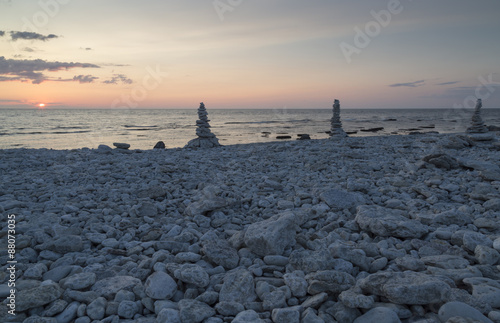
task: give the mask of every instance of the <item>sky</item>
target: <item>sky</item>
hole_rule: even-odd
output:
[[[339,99],[343,108],[473,108],[476,98],[482,98],[484,107],[500,109],[500,0],[189,0],[105,0],[0,0],[0,108],[96,108],[196,108],[202,100],[208,108],[331,108],[334,99]]]

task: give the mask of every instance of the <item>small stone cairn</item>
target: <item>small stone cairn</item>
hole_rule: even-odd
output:
[[[472,117],[471,123],[471,127],[467,128],[466,133],[468,134],[468,138],[473,141],[491,141],[495,139],[495,135],[493,132],[489,132],[489,130],[482,120],[480,113],[480,110],[482,106],[482,100],[478,98],[476,105],[474,113]]]
[[[482,100],[478,99],[476,104],[474,113],[472,117],[471,123],[471,127],[467,128],[466,132],[469,133],[473,134],[482,133],[486,133],[489,131],[487,126],[485,126],[483,121],[481,117],[480,110],[482,106]]]
[[[344,138],[348,136],[342,128],[342,124],[340,118],[340,104],[339,100],[335,99],[334,101],[333,108],[333,116],[331,119],[331,125],[330,138],[335,139]]]
[[[192,140],[188,142],[188,144],[183,148],[208,148],[217,147],[221,146],[218,140],[215,135],[210,131],[210,127],[208,118],[208,114],[206,110],[205,106],[203,102],[201,102],[198,111],[199,120],[196,121],[197,126],[196,133],[198,138]]]

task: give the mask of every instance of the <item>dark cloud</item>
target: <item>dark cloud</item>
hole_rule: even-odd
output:
[[[7,81],[20,81],[25,82],[30,81],[34,84],[39,84],[45,81],[68,81],[66,80],[54,79],[43,74],[44,71],[54,72],[62,70],[67,70],[75,68],[100,68],[96,65],[87,63],[61,62],[48,62],[40,59],[34,60],[6,59],[2,56],[0,56],[0,82]],[[75,80],[79,82],[79,79]]]
[[[30,52],[35,52],[35,49],[28,47],[26,47],[22,49],[23,51]]]
[[[450,85],[456,84],[461,82],[459,81],[450,81],[452,82],[448,82],[438,83],[437,85],[441,86]]]
[[[95,80],[99,78],[91,75],[78,75],[73,77],[73,81],[77,81],[82,84],[83,83],[91,83]]]
[[[130,79],[125,76],[126,75],[120,74],[116,74],[109,80],[104,81],[101,83],[110,84],[117,84],[120,82],[124,84],[132,84],[133,82],[134,81]]]
[[[38,33],[32,32],[11,31],[10,34],[12,41],[16,41],[20,39],[27,40],[37,40],[46,41],[52,39],[58,38],[59,36],[52,34],[50,34],[46,36]]]
[[[0,37],[3,37],[5,35],[5,31],[0,31]]]
[[[424,85],[425,81],[426,80],[419,80],[419,81],[404,83],[398,83],[390,85],[388,86],[390,87],[416,87]]]

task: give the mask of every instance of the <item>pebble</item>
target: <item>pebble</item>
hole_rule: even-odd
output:
[[[204,322],[208,323],[235,322],[393,322],[446,321],[459,314],[483,322],[500,321],[500,281],[499,151],[489,142],[468,142],[462,135],[427,135],[409,136],[346,138],[342,141],[312,140],[221,147],[201,150],[181,149],[160,153],[157,149],[138,153],[102,146],[95,150],[2,150],[3,180],[0,186],[0,209],[16,215],[17,278],[16,311],[20,321],[33,322]],[[5,256],[0,263],[0,274],[4,282],[9,279]],[[11,289],[4,283],[0,288],[0,296],[7,297]],[[5,306],[0,313],[0,321],[9,321]]]

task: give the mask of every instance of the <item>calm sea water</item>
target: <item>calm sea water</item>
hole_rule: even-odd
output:
[[[96,148],[100,143],[112,146],[112,142],[123,142],[131,144],[131,149],[150,149],[159,141],[163,141],[168,148],[183,147],[187,142],[195,137],[195,124],[197,117],[197,110],[110,110],[75,109],[57,110],[46,109],[34,110],[0,109],[0,149],[13,148],[51,148],[55,149]],[[209,117],[212,130],[223,145],[276,141],[277,136],[290,135],[294,141],[298,134],[308,133],[313,139],[328,138],[332,109],[316,110],[269,109],[265,110],[226,110],[208,109]],[[350,136],[367,136],[375,133],[360,131],[368,128],[384,127],[375,135],[407,134],[412,131],[437,131],[441,133],[463,132],[469,125],[473,110],[433,109],[342,109],[341,116],[344,130],[358,132]],[[500,125],[500,109],[482,109],[482,116],[486,124]]]

